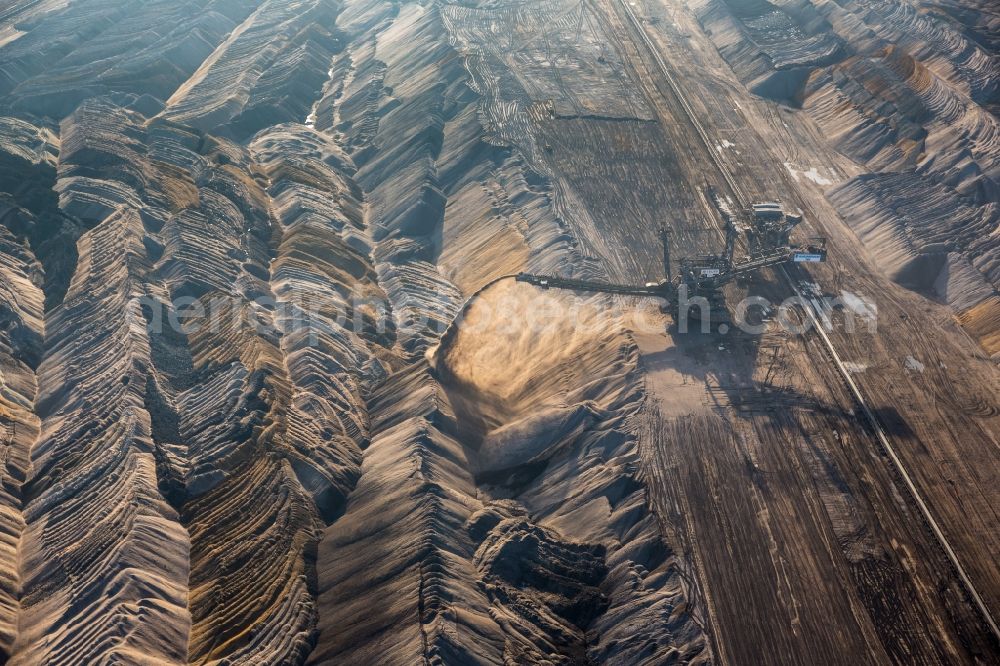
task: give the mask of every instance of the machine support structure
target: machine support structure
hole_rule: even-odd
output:
[[[811,263],[827,261],[826,239],[819,238],[802,245],[791,244],[790,238],[791,230],[802,221],[801,213],[787,213],[779,202],[763,202],[754,204],[742,213],[747,224],[739,225],[735,216],[726,210],[727,233],[724,253],[720,255],[710,254],[681,259],[679,273],[675,276],[671,266],[671,252],[672,230],[665,227],[660,232],[663,249],[663,280],[648,282],[641,286],[523,273],[517,274],[517,281],[528,283],[547,289],[552,288],[586,292],[653,297],[664,299],[676,309],[679,305],[680,287],[685,286],[684,297],[706,297],[715,312],[713,319],[719,316],[725,308],[721,290],[726,284],[768,268],[790,263]],[[740,230],[745,232],[749,256],[736,261],[735,255]],[[729,320],[724,315],[718,321]]]

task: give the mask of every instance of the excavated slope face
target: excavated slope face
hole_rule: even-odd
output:
[[[438,366],[456,413],[465,426],[484,508],[473,517],[470,532],[477,546],[475,560],[500,625],[515,631],[515,638],[508,637],[506,657],[522,663],[539,661],[653,663],[666,659],[697,663],[712,658],[705,634],[689,612],[690,591],[682,581],[682,566],[660,535],[654,518],[646,506],[637,445],[629,421],[642,399],[635,365],[638,352],[618,327],[607,325],[602,298],[590,302],[577,321],[567,318],[539,330],[531,326],[490,327],[484,319],[507,307],[522,312],[556,310],[567,305],[563,296],[540,296],[531,288],[506,281],[488,289],[469,308],[463,326],[438,349]],[[639,637],[630,635],[636,625],[650,629]]]
[[[483,128],[501,127],[488,119],[504,101],[481,86],[477,53],[463,61],[448,37],[464,8],[372,3],[348,4],[340,28],[357,36],[336,60],[332,82],[315,108],[315,127],[337,129],[358,167],[356,181],[365,190],[376,271],[394,309],[402,365],[368,399],[373,437],[343,516],[326,529],[318,554],[320,613],[314,663],[410,663],[429,658],[449,663],[578,662],[620,659],[636,663],[711,658],[705,635],[693,619],[687,589],[646,505],[634,443],[623,421],[639,402],[633,349],[619,328],[573,339],[561,328],[535,346],[530,332],[510,338],[476,322],[489,313],[527,312],[544,305],[531,299],[532,290],[498,278],[529,266],[554,271],[573,258],[579,241],[552,209],[556,191],[530,157],[531,134],[515,134],[526,150]],[[504,360],[522,359],[520,366],[496,372]],[[446,328],[461,308],[463,325]],[[500,398],[490,381],[506,386]],[[370,553],[385,553],[373,564]]]
[[[699,0],[697,15],[726,60],[755,93],[805,108],[834,148],[871,172],[829,188],[827,195],[893,280],[949,303],[990,352],[1000,352],[997,345],[1000,234],[1000,117],[1000,60],[996,54],[998,15],[988,3],[918,2],[820,3],[809,0]]]
[[[585,327],[495,327],[488,317],[576,306],[595,314],[608,310],[608,300],[543,299],[507,277],[525,269],[600,277],[635,265],[622,256],[602,267],[606,242],[574,192],[549,172],[537,121],[651,123],[643,94],[618,83],[624,68],[598,25],[575,26],[567,0],[508,7],[368,0],[40,1],[15,2],[0,13],[0,575],[0,655],[17,664],[163,663],[234,664],[369,663],[708,663],[713,657],[698,588],[649,507],[633,420],[644,399],[635,346],[614,316]],[[537,43],[513,72],[490,25],[498,21],[524,32],[542,20],[558,27],[559,47],[573,63],[557,78]]]
[[[7,104],[24,111],[60,118],[72,112],[81,101],[92,96],[114,91],[151,95],[144,103],[155,106],[189,78],[224,38],[256,10],[261,0],[198,0],[184,3],[162,0],[152,3],[93,0],[88,2],[13,2],[5,8],[0,77],[0,89]]]
[[[29,450],[39,431],[39,421],[34,410],[37,382],[36,371],[44,328],[41,267],[28,248],[4,227],[0,227],[0,378],[0,451],[3,457],[2,478],[0,485],[0,650],[8,654],[17,635],[18,600],[20,583],[18,575],[18,541],[24,526],[20,499],[29,464]]]
[[[21,546],[21,628],[14,660],[90,664],[96,654],[135,661],[141,655],[166,662],[233,660],[253,663],[301,662],[312,649],[315,623],[315,548],[321,527],[338,516],[360,470],[361,449],[367,441],[367,420],[360,392],[386,372],[377,356],[392,344],[392,331],[362,307],[341,318],[347,293],[381,294],[367,256],[351,246],[363,223],[352,163],[329,139],[304,126],[279,127],[258,139],[249,150],[168,121],[147,118],[108,99],[88,100],[63,122],[56,190],[61,211],[88,228],[78,241],[78,261],[66,298],[48,316],[36,412],[42,418],[42,432],[32,451],[32,473],[25,491],[25,528]],[[12,309],[11,342],[27,348],[17,356],[29,360],[40,355],[40,290],[25,275],[38,267],[24,248],[11,261],[14,289],[34,288],[23,313]],[[20,389],[29,408],[35,392],[21,386],[33,373],[10,385]],[[32,435],[29,421],[12,446]],[[9,457],[16,488],[18,456]],[[210,319],[191,319],[189,312],[202,310]]]

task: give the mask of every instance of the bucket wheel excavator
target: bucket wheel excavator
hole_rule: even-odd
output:
[[[761,202],[753,204],[739,216],[725,213],[727,227],[725,252],[718,254],[708,254],[680,259],[677,275],[672,271],[671,254],[671,229],[661,229],[664,278],[660,281],[634,285],[522,273],[516,276],[517,281],[532,284],[545,289],[561,289],[584,292],[653,297],[666,301],[676,321],[680,321],[680,308],[694,304],[693,299],[701,298],[700,305],[682,314],[686,317],[704,322],[704,317],[709,317],[709,325],[716,331],[721,325],[732,326],[722,289],[731,282],[749,277],[764,269],[788,263],[812,263],[825,262],[827,257],[826,239],[814,238],[805,244],[793,244],[790,239],[791,232],[802,220],[802,213],[787,213],[780,202]],[[737,261],[735,255],[738,238],[741,233],[745,234],[749,255]],[[715,196],[709,187],[708,194]]]

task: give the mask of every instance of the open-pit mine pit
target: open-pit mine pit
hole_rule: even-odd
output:
[[[1000,664],[1000,9],[984,0],[3,0],[0,19],[0,662],[19,665],[578,664]]]

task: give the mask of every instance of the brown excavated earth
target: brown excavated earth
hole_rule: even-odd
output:
[[[9,0],[0,9],[0,660],[22,665],[157,664],[1000,664],[1000,19],[987,0],[686,0],[156,0]],[[773,316],[759,332],[684,333],[660,299],[539,288],[515,279],[518,272],[638,285],[662,279],[660,228],[673,230],[673,261],[724,249],[720,204],[738,210],[741,198],[777,200],[805,217],[793,239],[827,238],[828,263],[762,272],[725,288],[731,307],[750,295],[779,304],[799,289],[829,330],[792,332]]]

